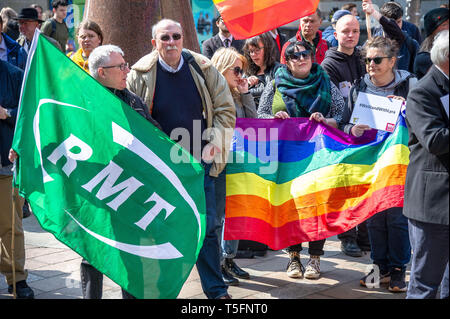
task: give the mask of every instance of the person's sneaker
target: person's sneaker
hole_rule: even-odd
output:
[[[388,272],[379,274],[379,279],[375,278],[375,269],[371,268],[373,269],[366,275],[362,278],[360,280],[360,285],[364,287],[373,288],[378,288],[380,284],[385,284],[389,283],[391,278],[391,274]]]
[[[32,289],[28,286],[25,280],[23,280],[16,283],[16,297],[19,299],[34,299],[34,293]],[[8,292],[11,294],[13,294],[13,285],[9,285],[8,288]]]
[[[244,279],[249,279],[250,277],[249,273],[240,268],[234,261],[234,260],[230,258],[226,258],[224,262],[224,265],[227,271],[233,275],[235,277],[241,278]]]
[[[352,257],[361,257],[363,254],[362,250],[359,247],[354,239],[343,239],[341,243],[341,251],[345,254]]]
[[[305,270],[304,277],[307,279],[318,279],[320,276],[320,257],[318,256],[310,256],[310,258],[307,265]]]
[[[299,252],[290,252],[289,254],[290,258],[289,263],[288,262],[286,273],[288,277],[293,278],[303,278],[304,272],[304,268],[302,264],[301,264]]]
[[[222,277],[225,284],[231,286],[235,286],[239,285],[239,281],[237,278],[233,277],[233,275],[228,272],[226,268],[222,265],[221,267]]]
[[[399,268],[394,268],[391,273],[391,276],[388,289],[392,292],[405,292],[407,291],[407,287],[405,279],[405,271]]]

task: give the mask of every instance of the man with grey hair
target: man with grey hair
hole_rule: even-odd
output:
[[[233,99],[226,80],[205,56],[183,49],[183,30],[179,23],[165,18],[154,26],[152,44],[155,50],[142,58],[132,67],[127,79],[127,87],[143,99],[149,105],[151,114],[161,125],[164,132],[173,140],[188,150],[197,160],[201,161],[205,169],[204,185],[206,204],[206,235],[196,264],[200,277],[203,290],[209,299],[230,299],[221,273],[219,240],[216,233],[217,226],[216,222],[215,179],[226,165],[232,133],[235,125],[235,109]]]
[[[91,75],[110,91],[158,128],[161,129],[158,123],[151,117],[147,107],[141,98],[126,89],[126,76],[130,72],[128,64],[124,59],[124,53],[118,46],[112,45],[103,45],[94,49],[89,57],[89,70]],[[83,298],[88,299],[102,299],[103,274],[83,259],[81,265],[80,270]],[[135,298],[123,289],[122,290],[123,299],[133,299]]]
[[[410,163],[407,170],[405,188],[403,214],[408,218],[410,239],[413,252],[410,280],[407,292],[407,299],[421,299],[436,298],[439,287],[441,299],[449,299],[449,158],[449,30],[439,32],[430,53],[433,64],[430,70],[409,93],[406,108],[406,120],[409,132]]]

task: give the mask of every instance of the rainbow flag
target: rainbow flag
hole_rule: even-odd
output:
[[[224,240],[240,239],[261,242],[276,250],[300,243],[324,239],[347,231],[379,212],[392,207],[402,207],[406,172],[409,161],[408,132],[403,116],[399,116],[395,131],[391,133],[374,130],[367,131],[362,137],[356,138],[334,128],[303,118],[294,118],[286,120],[237,119],[230,158],[226,170],[226,216]]]
[[[318,0],[213,0],[214,4],[221,15],[226,25],[233,36],[237,39],[246,39],[276,28],[311,14],[315,12],[320,1]]]

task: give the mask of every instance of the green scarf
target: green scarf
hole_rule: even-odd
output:
[[[308,77],[304,79],[295,78],[286,67],[280,67],[275,74],[275,84],[277,89],[281,92],[283,100],[286,105],[287,113],[292,117],[308,117],[315,112],[320,112],[325,116],[329,113],[331,102],[331,86],[329,77],[321,66],[317,63],[313,63]]]

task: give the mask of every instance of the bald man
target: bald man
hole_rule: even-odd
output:
[[[345,15],[338,20],[336,24],[335,36],[338,41],[338,46],[330,49],[326,53],[325,58],[321,65],[329,75],[332,82],[338,87],[345,98],[347,98],[350,87],[366,73],[360,54],[360,48],[356,46],[359,44],[360,28],[359,22],[355,16],[351,15]]]
[[[326,53],[325,58],[321,65],[329,75],[331,80],[340,90],[346,101],[351,86],[363,76],[366,72],[361,56],[359,47],[357,47],[360,35],[360,27],[359,22],[355,16],[351,15],[345,15],[338,20],[336,24],[335,36],[338,41],[338,47],[331,48]],[[364,222],[356,227],[338,236],[341,241],[341,250],[347,255],[354,257],[359,257],[363,255],[362,251],[370,251],[370,246],[366,224]]]

